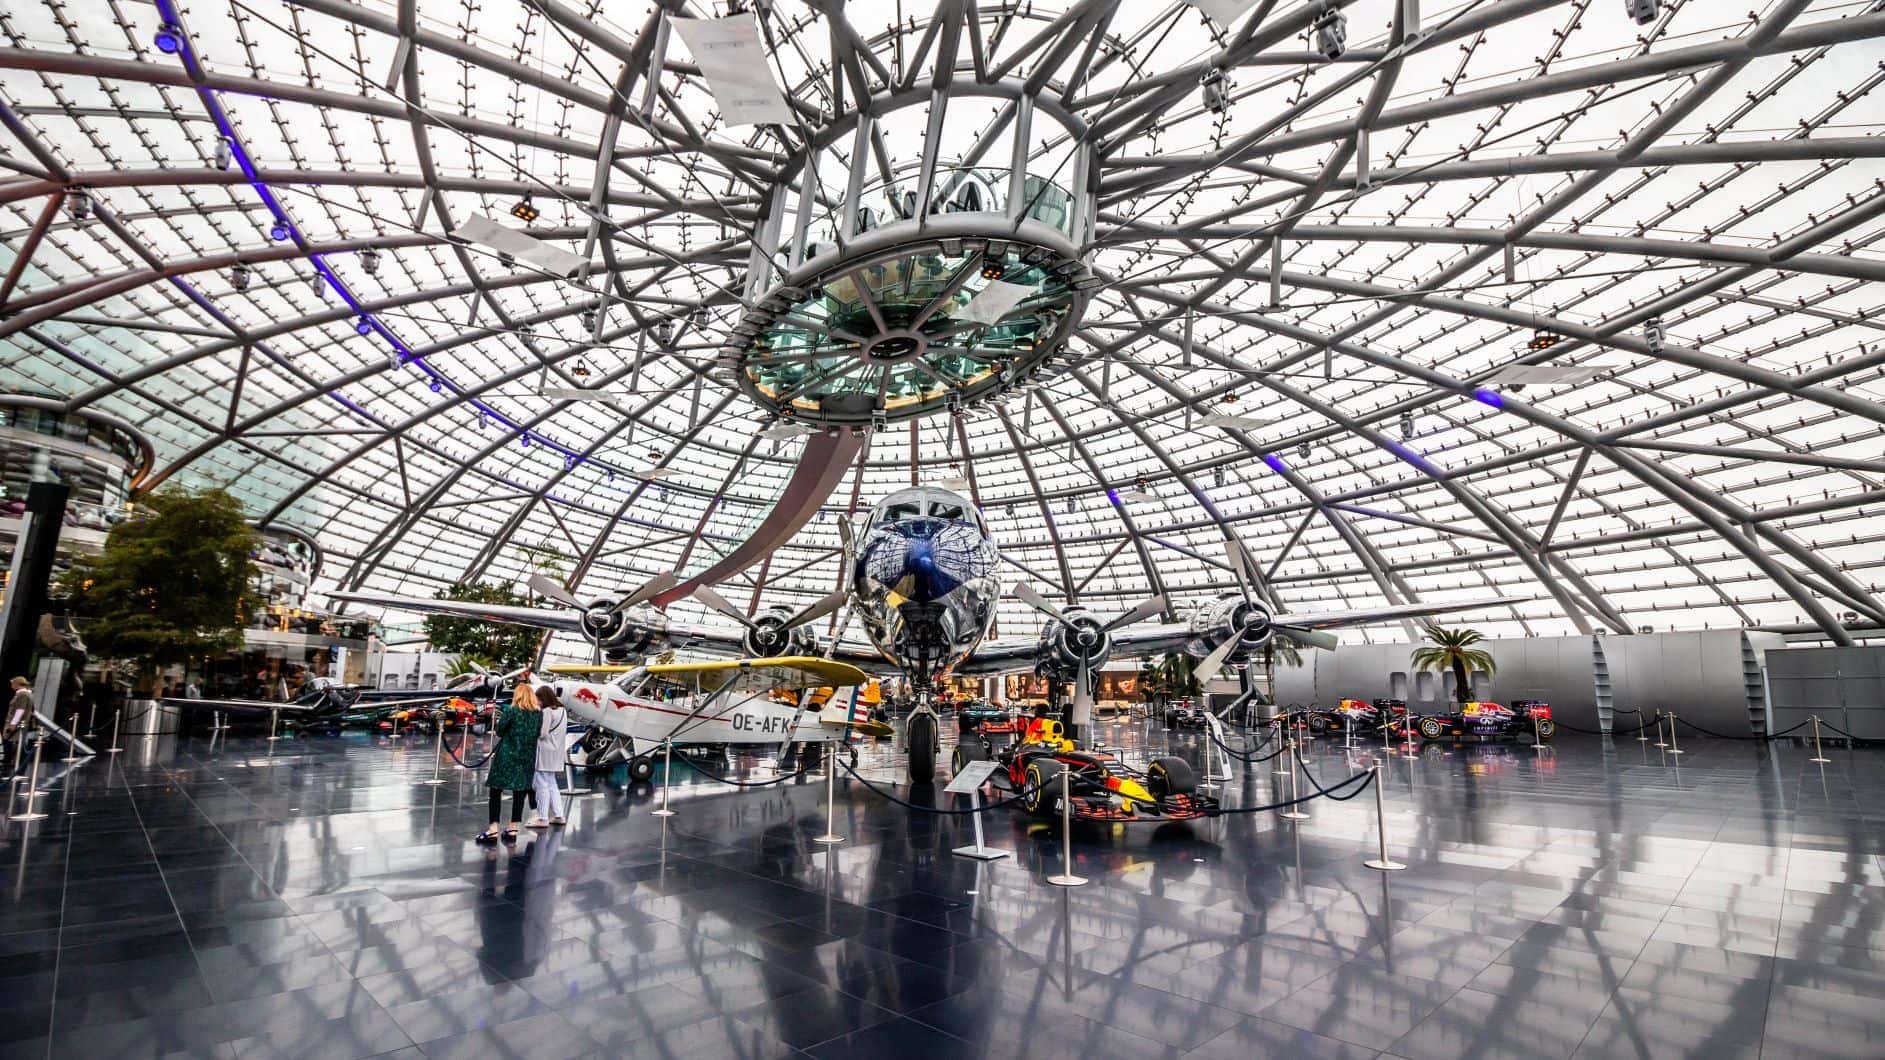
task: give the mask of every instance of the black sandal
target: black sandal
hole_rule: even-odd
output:
[[[515,826],[504,830],[502,836],[504,843],[514,843],[518,836],[518,830]]]
[[[474,841],[481,845],[492,845],[496,844],[499,838],[499,833],[493,830],[487,830],[479,834]]]

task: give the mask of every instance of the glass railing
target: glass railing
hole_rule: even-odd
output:
[[[1008,208],[1010,170],[991,167],[951,167],[939,164],[926,210],[931,214],[978,213],[1006,215]],[[920,174],[913,168],[886,181],[880,178],[865,185],[858,200],[858,232],[862,232],[917,217]],[[1065,187],[1048,179],[1030,174],[1023,178],[1021,216],[1042,223],[1070,238],[1074,231],[1073,195]],[[842,224],[843,203],[834,206],[816,205],[807,230],[805,261],[835,247]],[[789,239],[778,254],[782,264],[790,252]],[[793,218],[788,218],[783,230],[789,234]]]

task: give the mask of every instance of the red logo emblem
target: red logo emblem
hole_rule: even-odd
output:
[[[574,693],[574,698],[578,700],[586,702],[593,706],[601,707],[601,700],[598,694],[587,688],[579,688]]]

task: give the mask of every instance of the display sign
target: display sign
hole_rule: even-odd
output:
[[[999,763],[985,760],[970,763],[960,772],[951,781],[944,789],[945,793],[962,794],[969,794],[978,790],[999,767]]]

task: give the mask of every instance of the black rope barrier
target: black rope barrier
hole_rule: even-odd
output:
[[[1320,798],[1329,798],[1334,801],[1348,801],[1367,789],[1376,776],[1372,770],[1351,775],[1327,790],[1318,788],[1309,794],[1292,799],[1254,807],[1220,807],[1205,815],[1214,817],[1236,814],[1266,812],[1288,808]],[[1332,793],[1352,784],[1356,784],[1356,789],[1345,795],[1336,795]],[[1311,785],[1316,786],[1312,778]]]
[[[476,763],[467,763],[460,757],[458,748],[449,742],[445,743],[446,750],[458,765],[468,770],[475,771],[483,767],[494,754],[499,742],[494,740],[492,747]]]
[[[1859,737],[1835,726],[1823,719],[1819,719],[1822,728],[1829,730],[1854,743],[1862,743],[1869,744],[1883,742],[1878,737]]]
[[[1553,718],[1553,722],[1556,728],[1575,733],[1590,735],[1610,736],[1634,734],[1645,730],[1656,724],[1654,720],[1642,723],[1636,727],[1627,729],[1616,729],[1613,724],[1611,731],[1585,729]],[[1641,715],[1640,710],[1625,712],[1613,711],[1613,714],[1620,713],[1631,713]]]
[[[794,772],[762,781],[744,782],[717,775],[706,769],[701,764],[683,756],[680,761],[699,774],[717,782],[739,788],[762,788],[772,786],[804,775],[810,770],[812,763],[808,761],[803,764]]]
[[[1669,715],[1676,721],[1702,734],[1715,738],[1739,741],[1766,742],[1780,739],[1810,723],[1810,719],[1781,732],[1751,736],[1736,736],[1719,733],[1706,729],[1676,715]]]
[[[1287,744],[1279,744],[1277,748],[1266,755],[1259,756],[1255,753],[1276,737],[1276,730],[1272,728],[1254,748],[1248,747],[1241,749],[1233,748],[1218,736],[1214,731],[1207,729],[1207,733],[1212,742],[1229,757],[1243,764],[1252,765],[1268,761],[1280,755]]]
[[[1375,775],[1371,772],[1355,774],[1337,783],[1334,788],[1324,789],[1307,766],[1300,753],[1300,748],[1297,748],[1292,756],[1314,790],[1314,796],[1328,797],[1333,801],[1346,801],[1355,797],[1366,788],[1365,784],[1346,795],[1335,795],[1331,793],[1352,782],[1358,777]]]

